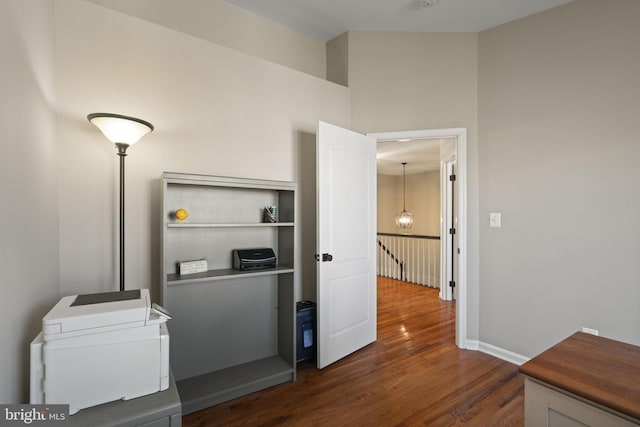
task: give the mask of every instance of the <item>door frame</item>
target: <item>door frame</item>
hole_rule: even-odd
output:
[[[377,142],[402,139],[428,139],[455,138],[456,142],[457,184],[457,193],[455,197],[458,209],[458,246],[459,250],[458,277],[458,298],[456,302],[456,346],[464,349],[468,348],[467,327],[468,312],[467,297],[467,183],[467,128],[446,128],[439,129],[404,131],[376,133],[368,133],[367,135],[375,138]]]

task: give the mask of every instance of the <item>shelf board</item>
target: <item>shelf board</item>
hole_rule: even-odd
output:
[[[177,385],[182,404],[182,411],[183,415],[191,413],[262,389],[271,386],[285,382],[295,380],[295,368],[288,363],[278,355],[212,372],[195,377],[178,381]]]
[[[167,275],[167,285],[172,285],[193,283],[216,280],[221,280],[236,277],[246,277],[270,275],[274,275],[288,273],[292,273],[294,269],[288,266],[277,266],[279,267],[269,269],[261,270],[240,271],[233,269],[222,269],[210,270],[206,272],[190,274],[181,276],[180,274],[174,273]]]
[[[263,227],[293,227],[295,223],[291,222],[278,222],[276,223],[186,223],[182,224],[176,223],[167,223],[167,228],[240,228]]]

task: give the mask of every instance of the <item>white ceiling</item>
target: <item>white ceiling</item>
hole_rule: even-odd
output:
[[[382,141],[377,143],[377,173],[384,175],[402,175],[403,171],[402,162],[406,162],[406,175],[436,170],[439,170],[440,164],[441,152],[445,143],[453,143],[452,140],[442,139],[419,139],[408,141]]]
[[[421,5],[435,0],[224,0],[228,3],[251,12],[296,31],[324,41],[329,40],[347,31],[451,32],[477,32],[567,3],[573,0],[438,0],[431,6]]]

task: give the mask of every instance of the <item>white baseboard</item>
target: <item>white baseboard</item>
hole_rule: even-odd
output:
[[[531,359],[521,355],[499,347],[476,340],[471,340],[467,339],[465,342],[465,348],[469,350],[479,351],[497,358],[501,359],[519,366]]]
[[[471,340],[467,339],[466,342],[466,349],[471,350],[478,351],[479,349],[479,343],[481,343],[477,340]]]
[[[531,359],[521,355],[499,347],[489,344],[483,342],[479,342],[478,351],[488,354],[495,357],[520,366]]]

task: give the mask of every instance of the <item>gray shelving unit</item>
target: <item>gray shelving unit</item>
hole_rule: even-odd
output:
[[[297,275],[294,263],[296,229],[295,224],[296,184],[291,182],[246,179],[165,172],[162,178],[162,277],[161,300],[173,317],[170,323],[170,362],[182,402],[182,413],[187,414],[279,383],[295,380],[296,371],[295,338],[295,307],[294,292]],[[271,247],[279,260],[276,268],[243,272],[232,269],[232,249]],[[180,276],[178,262],[206,259],[209,271]],[[278,206],[278,223],[262,223],[262,211],[267,206]],[[185,208],[190,215],[181,225],[175,217],[175,210]]]

